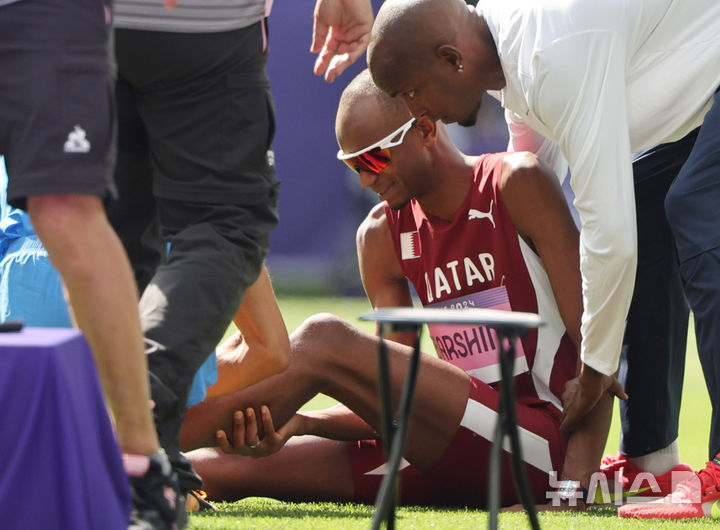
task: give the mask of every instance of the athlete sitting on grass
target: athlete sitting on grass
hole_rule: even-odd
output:
[[[453,145],[443,125],[424,118],[412,119],[402,101],[389,98],[376,88],[365,71],[343,91],[335,129],[342,150],[338,156],[359,173],[362,186],[373,189],[383,202],[373,209],[358,230],[357,245],[363,283],[373,307],[412,306],[409,280],[426,307],[491,307],[539,313],[547,325],[522,337],[515,364],[518,421],[528,477],[536,502],[546,503],[550,470],[558,470],[558,477],[576,479],[586,488],[591,473],[597,469],[607,435],[611,397],[608,393],[585,424],[567,443],[559,431],[563,391],[577,374],[581,299],[577,233],[556,178],[533,155],[522,153],[466,157]],[[373,501],[381,478],[384,456],[378,436],[381,412],[378,396],[377,339],[329,314],[311,316],[292,336],[288,370],[240,391],[205,401],[188,411],[180,442],[188,454],[211,499],[230,500],[256,495],[296,500]],[[423,354],[405,456],[410,464],[402,469],[401,503],[411,504],[485,506],[490,445],[497,415],[498,393],[497,338],[480,327],[437,326],[429,328],[440,358]],[[408,334],[388,335],[393,395],[396,407],[411,349]],[[300,407],[319,392],[337,399],[342,404],[323,411],[297,412]],[[514,504],[518,500],[511,480],[502,481],[501,504]],[[510,454],[503,453],[503,476],[510,476]],[[264,458],[254,460],[228,453]]]

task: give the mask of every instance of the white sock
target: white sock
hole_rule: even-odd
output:
[[[677,439],[665,447],[648,454],[638,457],[627,458],[628,460],[644,471],[657,475],[661,475],[669,471],[680,463]]]

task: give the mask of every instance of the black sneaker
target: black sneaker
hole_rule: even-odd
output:
[[[151,456],[123,454],[123,463],[130,482],[133,504],[129,530],[179,530],[185,527],[186,523],[184,496],[180,492],[176,475],[164,451],[161,450]]]

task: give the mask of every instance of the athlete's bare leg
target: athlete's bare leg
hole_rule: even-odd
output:
[[[207,400],[189,409],[181,433],[181,449],[186,450],[216,445],[215,433],[219,428],[232,433],[232,414],[238,410],[254,409],[256,417],[260,417],[260,405],[268,405],[276,426],[282,426],[304,404],[320,392],[333,397],[356,413],[374,429],[380,433],[381,412],[378,391],[377,338],[354,327],[330,314],[322,314],[309,318],[291,337],[290,363],[286,371],[235,393]],[[419,373],[405,457],[418,468],[425,469],[434,463],[445,450],[455,433],[465,410],[470,387],[469,377],[460,369],[429,355],[423,355]],[[388,341],[394,407],[396,411],[412,348]]]
[[[187,453],[195,470],[204,478],[204,486],[210,498],[231,501],[251,496],[264,496],[296,501],[327,501],[344,502],[352,500],[354,490],[351,463],[345,442],[312,436],[299,436],[290,439],[280,451],[267,457],[257,459],[224,453],[218,448],[204,448]]]

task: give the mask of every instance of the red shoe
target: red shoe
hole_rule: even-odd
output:
[[[618,504],[632,496],[634,502],[661,498],[671,493],[674,485],[684,480],[693,474],[692,468],[686,464],[679,464],[667,472],[661,475],[655,475],[644,471],[634,464],[619,452],[615,456],[605,455],[601,462],[600,472],[604,474],[607,480],[608,488],[604,500],[600,486],[595,490],[595,503],[600,504],[610,502]],[[609,502],[607,498],[609,493]]]
[[[629,503],[619,508],[618,516],[623,518],[664,519],[683,519],[709,517],[714,518],[720,518],[720,463],[708,462],[706,468],[696,473],[689,479],[677,485],[673,492],[663,498],[647,503]]]

